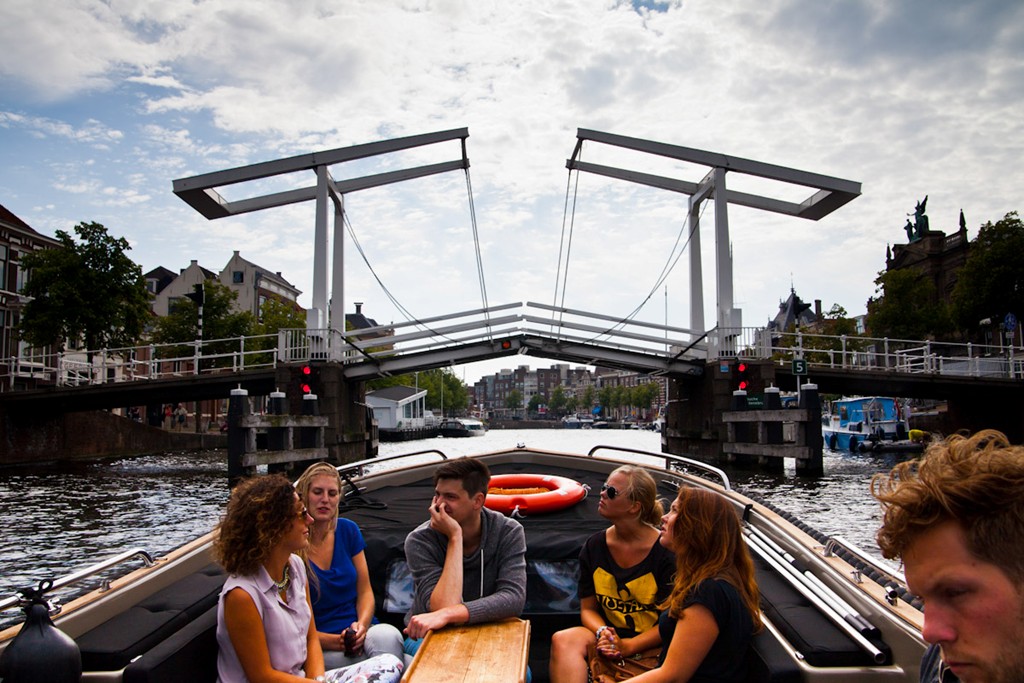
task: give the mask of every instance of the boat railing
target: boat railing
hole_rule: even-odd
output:
[[[336,468],[342,477],[362,476],[367,466],[376,466],[382,463],[400,460],[418,456],[429,455],[433,454],[438,456],[443,460],[447,460],[448,456],[440,450],[434,449],[427,449],[425,450],[412,452],[383,457],[375,457],[341,465]]]
[[[896,582],[902,586],[906,586],[906,579],[903,573],[885,566],[855,544],[841,536],[830,536],[822,551],[824,557],[831,557],[836,555],[836,549],[841,548],[852,555],[879,574]]]
[[[758,556],[781,576],[861,648],[870,655],[876,664],[884,664],[887,658],[883,652],[865,637],[875,631],[873,626],[833,591],[808,571],[801,572],[793,563],[794,559],[779,547],[765,535],[749,525],[745,536],[746,542],[752,553]]]
[[[716,476],[721,480],[724,489],[731,490],[731,485],[728,475],[721,469],[700,461],[680,456],[663,453],[656,453],[639,449],[634,449],[625,447],[604,445],[597,445],[590,449],[587,457],[593,457],[596,452],[600,450],[618,451],[648,456],[664,460],[666,464],[665,469],[683,469],[690,467]]]
[[[99,574],[130,560],[141,559],[145,567],[151,567],[158,561],[147,551],[140,548],[133,548],[61,578],[54,580],[48,590],[53,591],[77,583],[94,575]],[[19,596],[12,596],[0,601],[0,611],[2,611],[21,606],[23,598]],[[99,591],[104,592],[110,589],[110,578],[103,578]]]

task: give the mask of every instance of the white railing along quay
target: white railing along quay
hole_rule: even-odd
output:
[[[825,335],[801,332],[782,333],[764,328],[714,329],[708,333],[711,357],[728,358],[770,359],[785,362],[795,359],[804,359],[809,366],[856,370],[883,370],[911,374],[934,374],[948,376],[1003,378],[1024,378],[1024,348],[975,344],[841,335]]]

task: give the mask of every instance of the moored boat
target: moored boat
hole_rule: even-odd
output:
[[[895,450],[908,451],[920,450],[921,446],[910,441],[906,407],[896,398],[871,396],[843,398],[833,401],[828,412],[822,415],[822,435],[824,444],[832,451],[847,452]]]
[[[486,433],[486,429],[482,421],[472,418],[447,418],[439,425],[439,432],[442,437],[461,437],[482,436]]]
[[[599,446],[587,454],[569,454],[522,447],[479,454],[495,475],[536,475],[565,477],[596,492],[612,470],[621,464],[641,464],[656,478],[661,497],[672,500],[680,487],[693,486],[713,490],[725,495],[744,521],[745,533],[756,562],[766,628],[756,636],[748,657],[752,681],[916,681],[922,652],[922,613],[904,600],[901,578],[839,539],[818,538],[786,516],[732,490],[725,474],[713,467],[675,456]],[[70,602],[53,621],[79,644],[88,681],[214,680],[216,663],[216,601],[224,576],[211,560],[209,534],[111,583],[109,590],[97,590]],[[405,535],[424,519],[433,493],[432,471],[448,458],[441,451],[433,450],[341,466],[345,487],[341,514],[358,523],[363,531],[379,619],[400,626],[411,599],[411,581],[402,551]],[[527,603],[522,617],[531,621],[529,658],[534,681],[546,681],[550,636],[556,630],[579,623],[577,556],[585,538],[608,525],[596,512],[597,496],[588,496],[576,505],[521,517],[527,540]],[[0,648],[6,647],[16,630],[0,632]]]

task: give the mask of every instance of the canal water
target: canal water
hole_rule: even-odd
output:
[[[158,556],[213,528],[227,499],[226,456],[222,450],[196,453],[173,453],[95,462],[0,469],[0,600],[15,594],[20,587],[37,584],[40,579],[60,577],[130,548],[142,548]],[[841,455],[826,451],[824,476],[817,478],[798,477],[790,464],[782,474],[766,474],[753,470],[727,469],[734,488],[752,494],[798,516],[803,522],[828,535],[842,535],[876,557],[880,557],[874,538],[880,518],[878,506],[869,495],[868,482],[874,473],[891,469],[897,458],[869,454]],[[597,444],[660,452],[660,434],[644,430],[491,430],[484,437],[428,440],[381,444],[380,456],[437,448],[449,455],[467,455],[521,444],[558,451],[585,452]],[[0,626],[9,623],[19,615],[12,611],[0,613]],[[66,601],[74,592],[60,594]]]

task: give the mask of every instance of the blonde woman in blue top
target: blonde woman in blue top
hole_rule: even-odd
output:
[[[379,654],[391,654],[403,660],[403,636],[393,625],[377,623],[374,616],[376,604],[369,577],[363,536],[355,522],[338,516],[341,493],[341,480],[335,467],[323,461],[309,467],[296,483],[296,490],[313,519],[310,529],[310,541],[304,553],[311,571],[310,590],[315,624],[327,669],[345,667]]]

